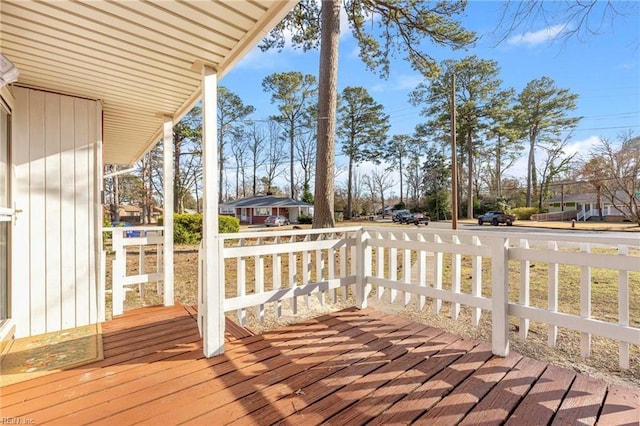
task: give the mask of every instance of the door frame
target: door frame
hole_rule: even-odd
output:
[[[3,206],[0,199],[0,222],[10,223],[7,237],[6,270],[6,300],[7,318],[4,319],[0,318],[0,353],[4,353],[8,348],[14,336],[15,330],[15,324],[12,318],[11,309],[11,290],[12,286],[11,269],[11,265],[12,261],[11,256],[13,243],[12,240],[12,231],[15,215],[15,211],[13,205],[13,193],[12,174],[13,166],[11,154],[11,117],[15,102],[14,98],[6,87],[0,87],[0,109],[7,114],[7,128],[0,131],[6,132],[7,137],[6,144],[7,163],[6,165],[8,198],[7,205]]]

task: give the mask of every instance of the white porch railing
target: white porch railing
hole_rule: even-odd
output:
[[[602,217],[605,221],[607,217],[612,216],[622,217],[624,212],[629,214],[629,209],[625,207],[620,207],[616,208],[610,205],[602,207]],[[600,210],[596,208],[591,209],[578,212],[577,217],[577,221],[586,221],[593,217],[599,220],[600,214]]]
[[[596,209],[591,209],[587,210],[582,210],[578,211],[577,216],[577,220],[580,221],[587,221],[590,217],[595,216],[599,216],[599,211]]]
[[[530,221],[568,221],[572,219],[577,217],[579,213],[577,210],[565,210],[565,211],[546,213],[531,214]]]
[[[132,290],[131,286],[138,286],[140,297],[144,299],[144,285],[148,283],[157,282],[157,293],[162,295],[163,289],[164,272],[163,265],[163,228],[156,226],[136,226],[132,227],[117,227],[103,228],[103,232],[110,232],[112,236],[112,249],[115,253],[115,257],[112,263],[112,316],[123,314],[126,290]],[[127,251],[133,248],[138,250],[137,265],[133,268],[135,275],[127,275]],[[154,256],[149,263],[147,260],[147,256]],[[148,270],[148,264],[150,264],[152,270]]]
[[[402,292],[402,303],[407,304],[413,299],[421,310],[429,300],[435,312],[440,313],[444,302],[448,303],[451,317],[457,319],[462,305],[471,308],[473,324],[478,324],[483,312],[491,312],[493,352],[499,355],[508,354],[508,327],[510,319],[519,325],[519,338],[526,339],[531,321],[547,325],[549,347],[556,345],[559,327],[580,332],[582,356],[590,356],[592,335],[603,336],[619,342],[619,363],[622,368],[629,368],[630,345],[640,345],[640,330],[636,316],[631,323],[631,294],[640,284],[640,238],[634,235],[628,238],[610,238],[600,235],[592,237],[569,235],[499,233],[396,228],[370,228],[366,227],[243,233],[220,235],[224,242],[225,280],[226,294],[223,306],[225,312],[236,311],[240,322],[244,323],[249,309],[253,309],[257,320],[264,320],[267,309],[278,318],[286,307],[295,316],[301,302],[308,306],[312,293],[321,304],[328,298],[333,301],[350,299],[356,306],[365,307],[370,294],[375,290],[375,298],[388,297],[393,301]],[[594,286],[593,273],[606,269],[615,277],[610,287],[617,290],[618,308],[615,318],[593,315],[599,302],[591,299]],[[534,291],[546,293],[544,304],[532,299],[530,267],[547,269],[546,285]],[[577,287],[578,299],[572,308],[560,305],[558,295],[569,287]],[[562,278],[566,268],[578,270],[578,279]]]

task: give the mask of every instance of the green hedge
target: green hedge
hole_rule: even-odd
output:
[[[312,219],[314,218],[310,215],[306,214],[300,214],[299,216],[298,214],[297,220],[299,224],[312,224]]]
[[[192,214],[187,213],[183,214],[174,214],[174,243],[179,244],[198,244],[202,239],[202,226],[203,218],[202,214]],[[219,216],[218,231],[221,233],[239,233],[240,225],[239,219],[229,216]],[[158,225],[162,226],[163,221],[161,216],[158,220]]]
[[[539,209],[535,207],[517,207],[519,208],[515,208],[511,209],[510,213],[515,215],[518,220],[530,220],[531,216],[535,214],[539,213]]]
[[[235,233],[239,232],[240,228],[240,223],[239,219],[231,216],[219,216],[219,233]]]

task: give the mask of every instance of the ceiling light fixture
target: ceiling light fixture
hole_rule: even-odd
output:
[[[18,80],[19,75],[19,71],[15,66],[7,57],[0,53],[0,88],[6,85],[14,82]]]

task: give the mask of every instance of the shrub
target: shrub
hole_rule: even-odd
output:
[[[300,214],[297,219],[299,224],[312,224],[312,216],[307,214]]]
[[[515,208],[511,209],[511,213],[515,215],[518,220],[530,220],[531,216],[535,214],[539,213],[539,209],[535,207],[517,207],[519,208]]]
[[[239,232],[240,228],[240,219],[230,216],[219,216],[219,222],[218,227],[220,233],[235,233]]]
[[[174,243],[179,244],[198,244],[202,239],[202,230],[203,214],[192,214],[186,213],[184,214],[174,214]],[[228,216],[219,216],[218,231],[221,233],[234,233],[239,232],[240,226],[238,218]],[[162,217],[158,218],[158,225],[162,226],[163,222]]]

